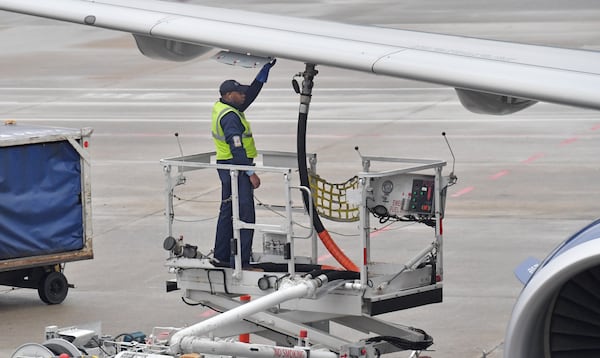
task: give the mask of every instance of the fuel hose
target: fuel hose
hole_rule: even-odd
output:
[[[300,103],[297,131],[297,153],[300,182],[302,186],[310,187],[306,157],[306,138],[307,128],[308,110],[311,98],[313,83],[313,79],[317,72],[312,64],[306,64],[306,70],[303,74],[304,78]],[[313,225],[322,243],[329,252],[346,270],[358,272],[358,268],[345,254],[336,244],[322,223],[317,210],[313,204],[312,209]],[[304,204],[307,210],[310,210],[309,200],[313,200],[306,192],[302,192]]]

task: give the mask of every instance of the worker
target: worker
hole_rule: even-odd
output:
[[[262,66],[254,80],[249,86],[241,84],[234,80],[225,80],[219,88],[221,97],[213,106],[212,119],[212,135],[215,143],[217,163],[249,166],[253,165],[253,160],[257,155],[257,151],[249,122],[245,118],[244,112],[254,101],[267,81],[270,69],[276,64],[276,58]],[[229,170],[223,169],[218,169],[218,173],[222,186],[222,192],[220,209],[216,232],[214,251],[214,257],[220,266],[234,266],[234,257],[232,253],[233,225],[232,218],[231,183],[231,175]],[[255,223],[255,212],[253,190],[260,186],[260,177],[252,170],[238,171],[238,184],[239,212],[240,220],[247,223]],[[251,258],[253,235],[254,230],[250,229],[240,229],[242,266],[248,266]]]

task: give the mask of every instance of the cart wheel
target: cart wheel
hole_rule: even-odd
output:
[[[48,304],[58,304],[62,302],[66,297],[68,292],[68,283],[66,277],[60,272],[53,271],[49,273],[42,278],[39,283],[38,288],[38,292],[40,299],[44,302]]]

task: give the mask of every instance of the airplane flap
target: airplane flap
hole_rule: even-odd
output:
[[[221,51],[211,58],[225,64],[244,67],[245,68],[258,68],[263,66],[263,65],[271,60],[270,58],[266,57],[255,56],[247,54],[238,53],[230,51]]]
[[[540,263],[540,262],[537,258],[529,257],[518,266],[514,271],[515,275],[524,286],[526,284],[537,269]]]

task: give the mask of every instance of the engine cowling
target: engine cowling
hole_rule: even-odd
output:
[[[502,95],[455,88],[460,101],[463,106],[470,111],[476,113],[481,114],[504,115],[511,114],[531,106],[537,102],[537,101]]]
[[[504,358],[542,357],[547,358],[573,358],[600,357],[600,220],[597,220],[566,240],[541,263],[522,291],[515,305],[505,338]]]
[[[191,60],[206,54],[214,50],[212,47],[198,45],[177,41],[171,40],[136,34],[133,34],[138,48],[141,53],[149,58],[182,62]]]

